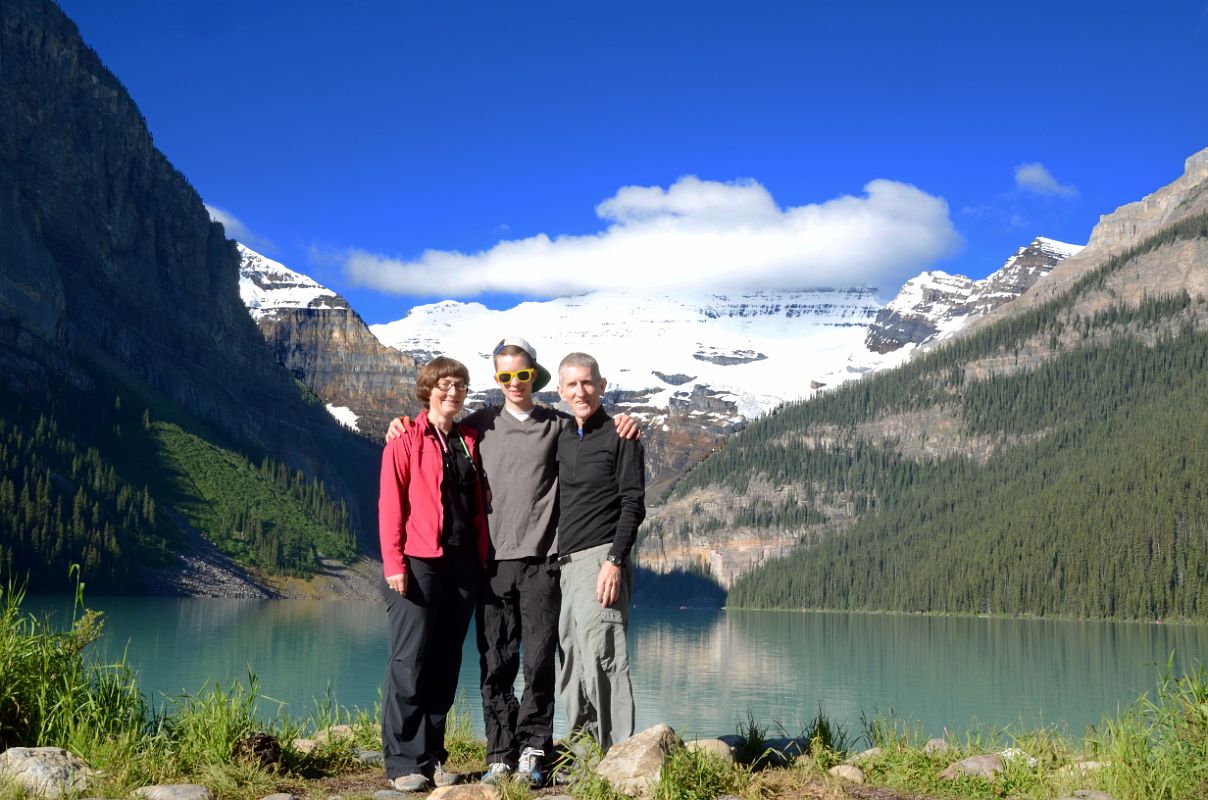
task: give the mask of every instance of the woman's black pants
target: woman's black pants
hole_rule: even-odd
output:
[[[418,773],[431,776],[436,765],[448,758],[444,743],[446,719],[455,699],[464,642],[478,597],[482,568],[475,547],[447,548],[443,557],[432,559],[405,557],[409,580],[405,597],[385,587],[390,653],[382,693],[382,741],[387,779]]]

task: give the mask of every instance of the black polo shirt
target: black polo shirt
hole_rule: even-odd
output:
[[[566,427],[559,436],[557,449],[559,472],[559,554],[567,555],[612,542],[611,554],[623,562],[627,560],[639,527],[645,516],[644,495],[644,452],[640,441],[619,438],[611,418],[601,407],[589,418],[581,431],[577,429],[577,422]]]

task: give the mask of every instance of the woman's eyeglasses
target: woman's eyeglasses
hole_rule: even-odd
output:
[[[495,378],[502,384],[509,384],[514,376],[520,383],[526,383],[532,381],[535,375],[536,370],[531,368],[527,368],[514,371],[499,371],[495,373]]]
[[[456,392],[461,393],[467,392],[468,388],[466,383],[454,381],[440,381],[436,383],[436,388],[442,392],[447,394]]]

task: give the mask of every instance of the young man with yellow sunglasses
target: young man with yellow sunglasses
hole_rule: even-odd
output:
[[[561,599],[557,563],[557,441],[563,429],[574,424],[574,418],[536,402],[533,394],[548,385],[552,375],[538,363],[535,347],[520,337],[502,339],[492,351],[496,382],[503,394],[504,405],[481,408],[464,421],[482,433],[479,446],[488,489],[488,524],[491,546],[476,614],[488,766],[483,783],[495,783],[512,773],[536,786],[546,782],[546,758],[553,755],[553,721],[555,701],[555,660]],[[620,437],[637,438],[637,423],[623,414],[614,418]],[[523,641],[524,694],[517,699],[513,688],[520,666]],[[401,420],[393,422],[388,439],[402,431]]]

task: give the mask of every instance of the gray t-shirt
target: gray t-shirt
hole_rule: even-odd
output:
[[[557,552],[557,440],[562,428],[573,424],[573,418],[545,406],[537,405],[525,420],[519,420],[500,406],[483,408],[470,415],[465,422],[481,432],[480,453],[490,495],[488,506],[488,524],[494,559],[501,560],[548,556]]]

